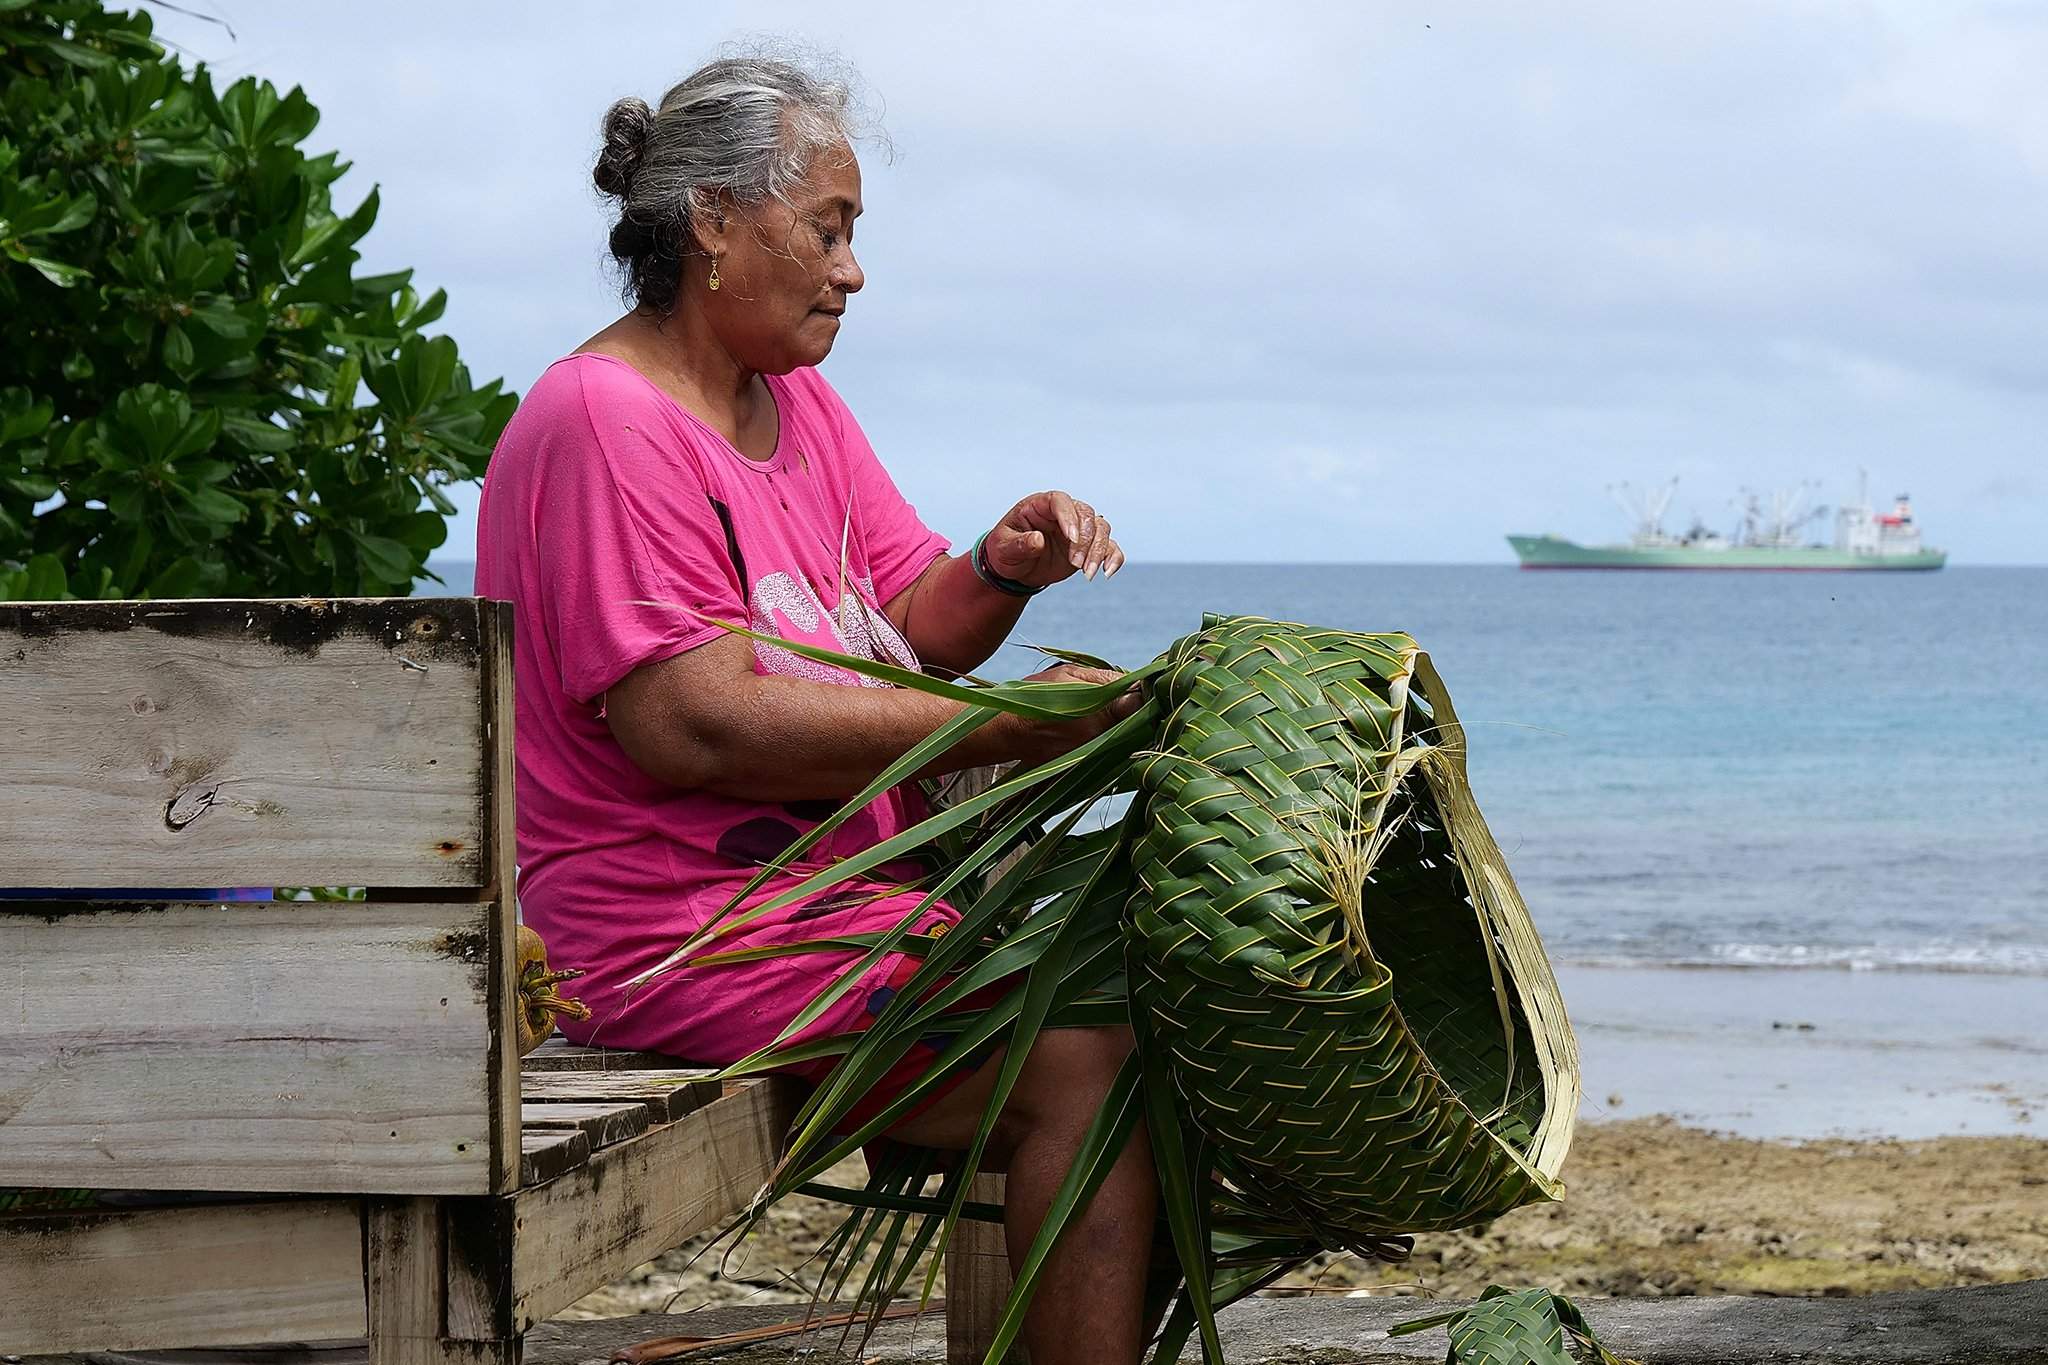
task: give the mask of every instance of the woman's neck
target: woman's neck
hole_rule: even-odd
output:
[[[664,319],[636,311],[622,316],[577,349],[607,353],[627,361],[698,419],[719,432],[749,458],[767,459],[775,447],[772,397],[757,372],[743,366],[731,355],[698,310],[682,305]],[[768,431],[765,443],[760,439],[764,415]]]

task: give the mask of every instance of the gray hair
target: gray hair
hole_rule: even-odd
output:
[[[722,193],[743,206],[788,197],[818,151],[855,139],[857,83],[850,69],[826,59],[735,55],[708,63],[666,91],[655,110],[639,98],[622,98],[609,108],[602,123],[603,145],[592,174],[596,188],[619,203],[608,246],[623,271],[626,297],[634,305],[665,315],[673,310],[684,258],[697,249],[691,223]]]

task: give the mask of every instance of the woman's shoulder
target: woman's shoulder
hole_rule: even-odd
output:
[[[625,360],[604,353],[579,350],[553,362],[534,383],[522,400],[521,410],[576,428],[594,429],[599,435],[619,417],[643,414],[666,415],[673,403]]]
[[[522,446],[538,459],[601,459],[605,464],[641,467],[651,462],[665,466],[681,462],[695,467],[703,463],[703,436],[694,423],[683,420],[675,402],[625,361],[599,352],[575,352],[553,363],[529,388],[499,447]]]

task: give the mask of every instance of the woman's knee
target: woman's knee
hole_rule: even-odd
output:
[[[1136,1044],[1128,1026],[1043,1030],[1034,1041],[1005,1115],[1020,1138],[1024,1130],[1055,1126],[1082,1130],[1091,1121]]]

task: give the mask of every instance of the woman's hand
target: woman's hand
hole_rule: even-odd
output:
[[[993,742],[1003,750],[1002,757],[1019,759],[1027,768],[1063,755],[1100,734],[1138,709],[1144,701],[1141,689],[1134,685],[1100,710],[1078,718],[1059,721],[1038,720],[1008,713],[989,723],[990,729],[1000,729]],[[1030,676],[1026,681],[1095,684],[1113,682],[1122,675],[1117,672],[1062,664]]]
[[[988,534],[982,545],[990,569],[997,575],[1039,588],[1065,579],[1078,572],[1091,579],[1099,572],[1108,577],[1124,564],[1125,556],[1112,536],[1110,523],[1085,502],[1080,502],[1061,490],[1036,493],[1017,503]]]

